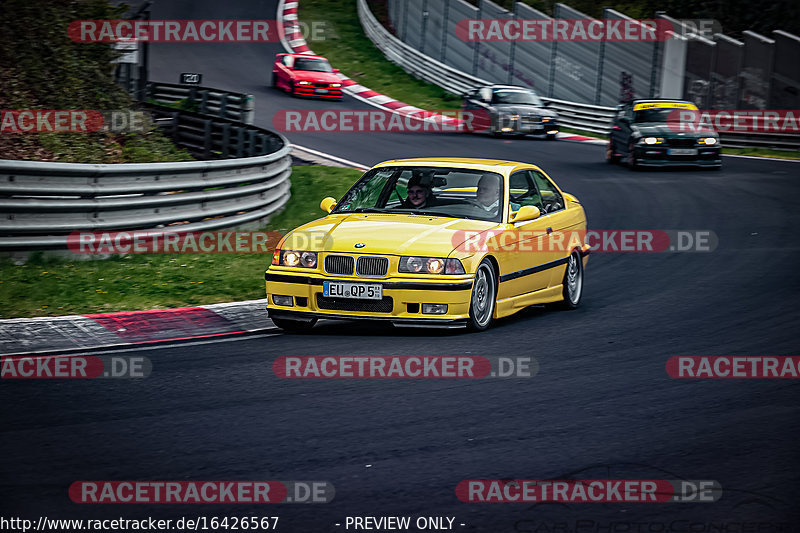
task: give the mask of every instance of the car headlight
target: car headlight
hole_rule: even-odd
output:
[[[645,143],[643,144],[653,145],[657,144],[661,144],[665,141],[664,140],[663,138],[651,137],[646,137],[641,141]]]
[[[311,82],[309,81],[299,81],[298,80],[297,85],[311,85]]]
[[[311,268],[316,268],[317,264],[317,253],[308,251],[298,251],[290,250],[282,251],[276,249],[273,254],[273,259],[272,264],[279,266]]]
[[[450,259],[430,257],[401,256],[398,270],[402,273],[435,274],[465,274],[464,267],[458,259]]]
[[[336,88],[343,86],[342,85],[341,83],[333,83],[329,86],[333,87],[337,87]]]
[[[699,144],[711,145],[715,145],[717,143],[717,139],[713,137],[708,137],[706,138],[699,138],[698,141]]]

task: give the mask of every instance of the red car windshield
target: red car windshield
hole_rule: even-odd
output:
[[[320,72],[332,73],[332,69],[329,63],[325,60],[306,58],[297,58],[295,61],[294,70]]]

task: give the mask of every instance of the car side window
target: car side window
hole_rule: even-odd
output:
[[[517,172],[511,175],[509,183],[509,197],[512,204],[518,204],[520,207],[525,206],[534,206],[539,208],[541,212],[543,208],[538,191],[532,179],[530,171],[526,170]]]
[[[536,171],[531,171],[532,175],[540,196],[542,204],[542,213],[551,213],[563,209],[565,205],[563,197],[555,186],[550,180],[541,173]]]

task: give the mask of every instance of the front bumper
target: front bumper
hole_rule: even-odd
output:
[[[328,99],[341,99],[343,95],[341,88],[324,87],[324,88],[319,87],[302,85],[295,85],[294,95]],[[320,89],[329,91],[326,93],[321,93],[315,92]]]
[[[469,276],[453,276],[452,280],[388,277],[384,278],[351,278],[281,271],[276,272],[268,271],[265,276],[268,299],[267,309],[270,317],[289,318],[304,320],[315,318],[387,320],[398,324],[452,326],[464,324],[469,317],[469,308],[473,279]],[[351,283],[382,284],[382,300],[363,300],[323,297],[323,285],[325,281],[338,281]],[[422,304],[447,304],[447,312],[443,314],[422,314]],[[292,297],[292,306],[275,305],[274,295]]]
[[[546,122],[526,120],[523,116],[517,119],[497,116],[495,123],[495,130],[499,133],[534,134],[554,134],[560,132],[560,126],[557,121],[552,121]]]
[[[671,148],[667,146],[647,145],[649,146],[635,146],[634,151],[638,164],[645,166],[691,166],[714,167],[721,166],[721,149],[719,146],[709,147],[695,147],[697,154],[693,155],[672,155],[667,152]]]

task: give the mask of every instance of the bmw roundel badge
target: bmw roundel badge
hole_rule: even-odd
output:
[[[356,243],[354,246],[355,248],[360,249],[365,247],[366,245],[363,243]]]

